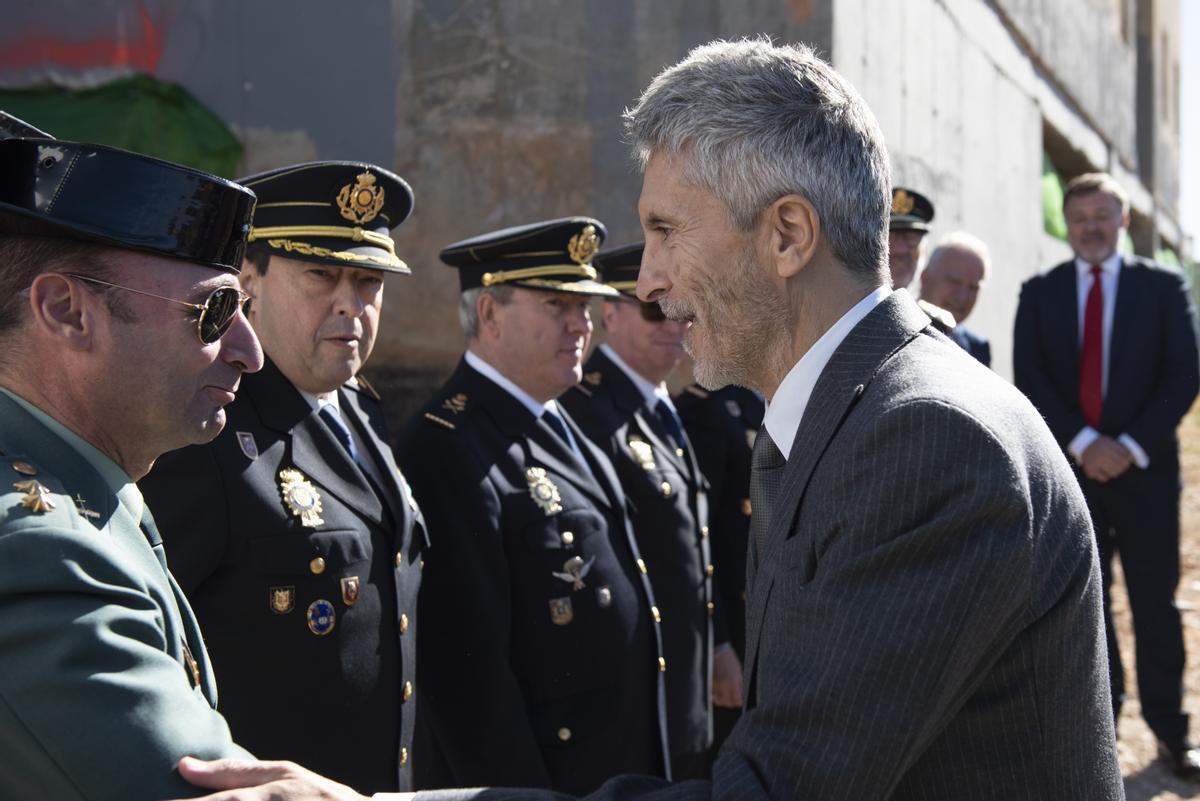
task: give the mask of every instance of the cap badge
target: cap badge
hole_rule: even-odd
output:
[[[566,561],[563,566],[563,572],[552,572],[553,576],[572,585],[573,590],[582,590],[586,586],[583,580],[590,570],[595,560],[595,555],[586,561],[581,556],[573,556]]]
[[[54,509],[56,505],[51,498],[51,492],[46,486],[35,480],[31,479],[25,481],[15,482],[12,487],[26,494],[21,500],[21,505],[35,513],[40,514]]]
[[[457,414],[463,412],[465,409],[468,398],[466,394],[462,393],[458,393],[452,397],[444,400],[441,407]]]
[[[359,598],[360,590],[360,581],[358,576],[345,577],[340,579],[340,583],[343,601],[346,606],[352,606],[356,604]]]
[[[369,172],[365,172],[356,176],[356,183],[352,186],[348,184],[342,187],[336,200],[342,217],[357,224],[367,223],[376,217],[384,204],[385,193],[382,187],[376,187],[376,177]]]
[[[271,587],[269,591],[270,608],[273,613],[282,615],[289,613],[294,609],[295,593],[295,586],[281,586]]]
[[[915,202],[912,196],[902,189],[895,192],[892,202],[891,213],[904,215],[912,212]]]
[[[314,635],[323,636],[334,630],[336,616],[332,602],[322,599],[318,599],[310,604],[306,613],[308,626]]]
[[[572,602],[570,597],[563,597],[550,599],[549,604],[551,619],[555,625],[568,625],[573,619],[573,609]]]
[[[256,459],[259,454],[253,434],[245,431],[236,431],[236,437],[241,450],[246,457],[252,461]]]
[[[526,476],[530,494],[535,503],[542,509],[548,517],[562,510],[560,491],[547,476],[546,469],[539,467],[532,467],[527,469]]]
[[[585,226],[581,232],[570,239],[568,243],[568,253],[571,259],[581,265],[590,263],[592,258],[599,249],[600,243],[595,226],[590,224]]]
[[[639,437],[634,436],[629,438],[628,444],[629,448],[635,459],[644,470],[649,471],[656,469],[656,465],[654,461],[652,446],[648,443]]]
[[[322,502],[316,489],[298,470],[287,468],[279,472],[281,498],[293,515],[300,518],[301,525],[308,528],[315,528],[325,523],[320,515],[322,508]]]

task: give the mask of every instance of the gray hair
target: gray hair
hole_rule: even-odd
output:
[[[964,231],[956,231],[948,234],[939,240],[937,245],[928,258],[925,269],[926,273],[935,268],[940,257],[944,252],[951,251],[965,252],[975,256],[980,260],[983,266],[983,275],[981,280],[986,280],[991,271],[990,253],[986,243],[978,237]]]
[[[877,277],[886,272],[891,173],[883,138],[874,116],[855,89],[806,45],[776,46],[767,37],[732,42],[719,40],[693,49],[684,60],[660,73],[624,117],[626,132],[641,169],[655,152],[684,156],[683,177],[721,200],[734,226],[749,231],[766,207],[785,194],[799,194],[814,206],[832,253],[847,269]]]
[[[479,326],[478,310],[477,306],[479,298],[485,294],[492,296],[499,305],[505,305],[511,301],[514,287],[506,285],[495,285],[490,287],[477,287],[462,291],[459,298],[458,315],[460,324],[464,332],[466,341],[470,342],[478,336]]]

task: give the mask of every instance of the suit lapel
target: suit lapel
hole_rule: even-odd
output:
[[[1120,380],[1124,366],[1130,358],[1136,358],[1138,321],[1141,317],[1139,306],[1146,293],[1140,291],[1139,284],[1143,276],[1138,264],[1122,257],[1122,265],[1118,275],[1116,296],[1109,342],[1108,365],[1106,391],[1101,417],[1103,422],[1103,410],[1113,407],[1112,400],[1121,392],[1123,385]]]
[[[383,523],[383,506],[377,495],[370,487],[360,469],[306,400],[268,358],[262,371],[244,378],[244,390],[251,399],[264,424],[290,439],[292,464],[307,477],[362,517],[379,524]]]
[[[346,416],[357,431],[361,440],[366,444],[369,456],[382,474],[384,499],[394,520],[402,520],[404,512],[404,494],[399,483],[399,471],[390,445],[379,438],[372,424],[374,415],[364,405],[358,392],[343,389],[339,390],[340,407],[347,412]]]
[[[793,527],[813,472],[843,422],[883,364],[929,325],[929,320],[906,292],[893,292],[852,329],[837,349],[817,380],[791,447],[779,496],[772,510],[763,551],[758,560],[753,585],[748,588],[746,676],[753,682],[762,625],[773,580],[778,551],[790,537],[807,535]],[[746,697],[751,698],[754,690],[752,685]]]
[[[1051,339],[1053,346],[1059,348],[1059,359],[1061,364],[1070,366],[1070,372],[1074,376],[1075,388],[1074,396],[1078,396],[1078,372],[1080,356],[1080,327],[1078,303],[1078,285],[1077,271],[1073,260],[1060,265],[1047,275],[1049,299],[1047,306],[1053,316],[1046,322],[1057,327]]]

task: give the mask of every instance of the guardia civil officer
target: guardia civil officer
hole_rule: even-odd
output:
[[[914,190],[902,187],[893,187],[889,220],[889,264],[893,289],[906,288],[917,274],[924,239],[930,229],[930,224],[934,216],[934,206],[926,196]]]
[[[676,780],[705,777],[712,740],[713,650],[713,600],[706,483],[664,381],[681,360],[687,322],[667,320],[657,303],[643,303],[633,294],[644,248],[641,242],[598,255],[593,262],[605,283],[621,294],[603,300],[600,318],[608,340],[595,349],[583,367],[583,380],[559,399],[587,436],[609,456],[634,510],[632,517],[638,546],[647,565],[658,606],[651,612],[661,623],[668,670],[665,674],[669,736],[673,774]],[[740,688],[741,668],[726,639],[721,654],[724,680]]]
[[[378,166],[358,162],[319,162],[290,166],[241,179],[259,195],[241,284],[252,299],[250,319],[267,355],[264,370],[247,380],[228,410],[229,425],[213,442],[166,454],[140,486],[162,527],[169,532],[168,561],[196,611],[221,682],[221,707],[237,740],[261,758],[288,758],[368,792],[410,788],[413,758],[416,599],[425,534],[420,514],[393,457],[378,395],[359,374],[377,336],[386,276],[411,272],[396,255],[388,230],[401,224],[411,211],[413,196],[405,181]]]
[[[245,299],[236,283],[254,201],[251,191],[213,175],[108,147],[55,140],[0,116],[0,712],[0,797],[9,801],[116,799],[147,801],[196,793],[175,771],[181,756],[201,751],[213,757],[244,756],[218,712],[214,676],[196,620],[167,567],[159,531],[135,483],[164,451],[214,438],[226,423],[225,409],[244,374],[261,368],[262,352],[242,312]],[[8,125],[19,135],[4,139]]]
[[[626,511],[626,499],[612,466],[554,399],[579,381],[581,357],[592,329],[587,305],[592,296],[617,294],[599,283],[591,261],[606,232],[599,220],[573,216],[504,230],[449,245],[441,260],[460,271],[460,314],[467,339],[467,352],[448,381],[404,427],[398,453],[428,520],[434,545],[426,559],[420,601],[422,621],[419,654],[421,721],[416,780],[421,788],[491,785],[548,787],[574,794],[590,792],[608,778],[626,772],[666,776],[663,673],[670,667],[663,657],[653,595]]]
[[[707,483],[710,517],[708,540],[715,569],[712,589],[718,614],[714,619],[718,643],[728,642],[740,668],[745,659],[746,574],[747,540],[752,509],[749,493],[751,455],[756,434],[762,423],[766,407],[762,396],[752,389],[731,385],[712,391],[691,383],[673,400]],[[745,687],[740,685],[714,694],[714,755],[740,715]]]

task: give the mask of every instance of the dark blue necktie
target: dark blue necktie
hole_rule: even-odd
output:
[[[655,410],[657,417],[667,432],[670,439],[681,456],[686,452],[686,443],[682,425],[677,413],[671,405],[661,398],[656,405]]]
[[[331,405],[326,404],[320,407],[319,415],[351,457],[353,461],[361,466],[360,458],[349,429],[336,409]]]
[[[589,466],[577,442],[562,418],[556,413],[546,408],[541,417],[564,442],[570,450],[584,466]]]

